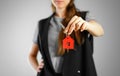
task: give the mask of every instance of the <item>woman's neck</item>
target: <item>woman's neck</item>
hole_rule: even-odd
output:
[[[65,9],[56,9],[56,16],[60,17],[61,18],[65,18],[65,11],[66,13]]]

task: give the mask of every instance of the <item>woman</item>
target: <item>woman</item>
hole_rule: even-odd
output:
[[[45,19],[40,20],[36,31],[36,35],[34,36],[33,43],[31,51],[29,55],[29,59],[31,64],[36,71],[37,72],[37,76],[97,76],[93,61],[92,54],[93,49],[91,45],[93,44],[89,44],[90,38],[88,38],[88,36],[89,34],[92,39],[92,36],[97,36],[95,37],[102,36],[104,33],[103,29],[100,24],[93,20],[85,20],[85,15],[86,17],[87,12],[83,11],[79,11],[75,8],[74,1],[75,0],[51,0],[52,4],[53,14],[49,17]],[[64,49],[63,46],[63,39],[64,39],[69,35],[74,41],[74,49],[70,49],[66,51],[65,47]],[[42,58],[39,64],[36,58],[38,53],[38,50],[40,50],[42,57]]]

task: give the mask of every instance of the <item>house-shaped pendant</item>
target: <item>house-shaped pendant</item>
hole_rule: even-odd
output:
[[[70,36],[66,36],[65,40],[64,38],[63,41],[63,48],[66,49],[74,49],[74,38],[73,40]]]

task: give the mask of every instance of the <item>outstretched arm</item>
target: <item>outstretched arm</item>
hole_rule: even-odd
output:
[[[67,33],[69,35],[74,31],[80,30],[81,32],[85,30],[86,30],[91,34],[94,36],[98,36],[96,37],[101,36],[104,34],[104,31],[101,25],[100,24],[93,20],[88,21],[88,22],[84,20],[80,17],[76,16],[74,16],[70,21],[64,31],[64,33]]]

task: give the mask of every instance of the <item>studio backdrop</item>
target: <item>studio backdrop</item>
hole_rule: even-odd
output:
[[[33,35],[38,22],[40,19],[45,18],[51,15],[52,14],[51,7],[51,1],[49,0],[0,0],[0,76],[34,76],[36,75],[36,71],[32,68],[28,60],[28,55],[30,51],[32,44]],[[93,55],[98,76],[119,76],[120,74],[120,65],[119,67],[120,61],[120,33],[119,35],[120,29],[120,5],[119,7],[120,0],[75,0],[76,7],[81,10],[89,11],[90,17],[93,18],[100,23],[103,27],[105,32],[104,36],[100,37],[95,37],[94,40],[94,53]],[[38,54],[38,60],[40,60],[40,54]]]

